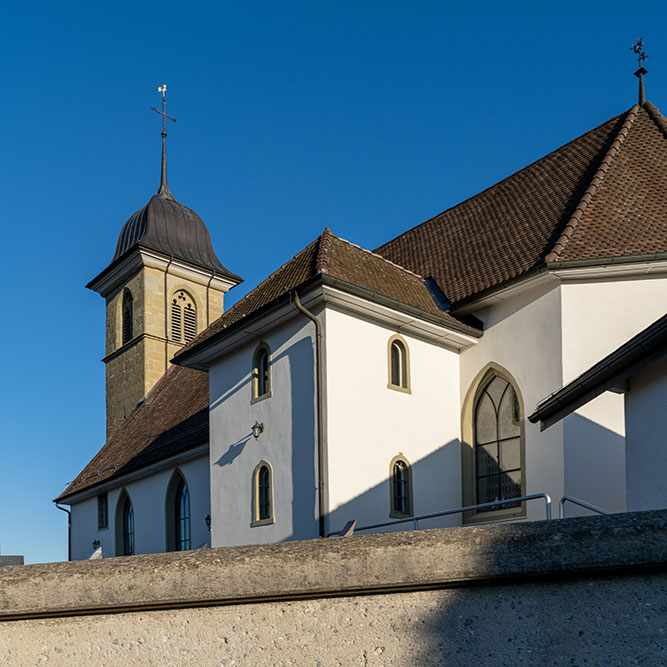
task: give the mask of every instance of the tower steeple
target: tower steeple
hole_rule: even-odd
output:
[[[130,217],[120,232],[115,254],[110,264],[87,285],[106,299],[107,304],[106,355],[103,360],[106,368],[107,438],[111,437],[169,367],[171,359],[177,351],[222,314],[225,293],[242,279],[224,267],[214,252],[209,232],[202,219],[192,210],[175,200],[167,184],[166,155],[166,120],[175,121],[165,110],[166,85],[157,88],[162,95],[162,109],[151,108],[162,117],[162,156],[160,188],[147,204]]]
[[[166,129],[166,120],[176,122],[176,119],[166,113],[166,84],[163,85],[158,87],[158,92],[162,93],[161,106],[161,111],[153,105],[152,110],[162,117],[162,129],[161,133],[162,139],[162,150],[161,177],[160,186],[157,194],[168,199],[173,199],[167,183],[166,141],[167,134]]]

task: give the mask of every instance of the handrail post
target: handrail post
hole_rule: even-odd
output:
[[[551,520],[552,516],[551,507],[551,499],[549,495],[545,493],[544,495],[545,499],[545,512],[546,520]]]

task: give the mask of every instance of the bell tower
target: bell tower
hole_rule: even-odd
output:
[[[107,441],[167,370],[170,360],[177,351],[222,314],[224,294],[243,279],[225,268],[214,253],[208,229],[201,218],[193,211],[175,200],[167,185],[165,120],[175,120],[165,113],[165,85],[158,90],[162,93],[162,111],[155,109],[162,117],[162,158],[160,188],[147,204],[128,219],[121,231],[114,256],[110,264],[86,286],[99,293],[106,301],[106,387]]]

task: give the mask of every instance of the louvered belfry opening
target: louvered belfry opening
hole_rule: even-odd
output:
[[[183,290],[179,290],[174,295],[172,299],[171,310],[171,337],[174,342],[189,342],[195,338],[197,334],[197,321],[196,306],[191,296]]]

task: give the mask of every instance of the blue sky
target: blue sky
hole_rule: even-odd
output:
[[[561,3],[327,2],[259,2],[17,3],[4,9],[0,36],[2,237],[0,271],[4,298],[0,344],[5,354],[0,377],[0,554],[25,554],[27,563],[66,559],[66,517],[50,502],[92,457],[104,441],[104,300],[83,286],[110,262],[122,224],[155,193],[159,183],[160,121],[149,107],[159,104],[157,85],[168,84],[168,109],[179,121],[169,128],[169,184],[175,197],[198,212],[209,227],[216,251],[224,265],[246,279],[228,295],[228,307],[328,226],[339,235],[370,249],[508,175],[553,149],[630,107],[637,99],[636,62],[628,47],[642,34],[648,54],[647,98],[667,110],[667,6],[653,2],[629,13],[627,3]]]

